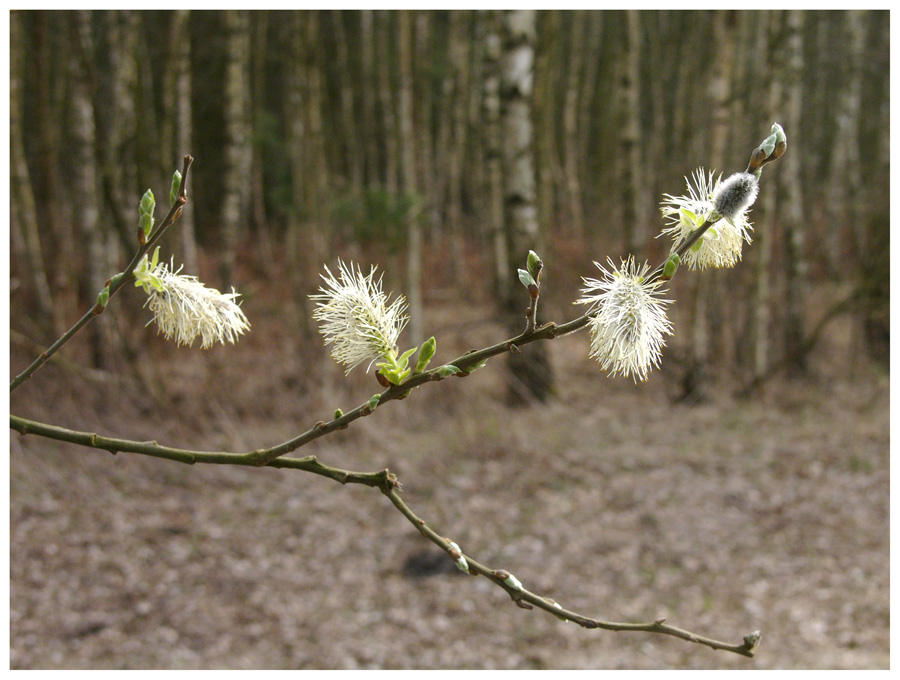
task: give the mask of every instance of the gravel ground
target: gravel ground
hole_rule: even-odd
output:
[[[497,397],[503,393],[496,368],[421,389],[404,403],[387,405],[345,431],[305,448],[328,464],[355,470],[392,469],[403,483],[404,499],[423,519],[482,563],[512,572],[530,589],[587,615],[624,622],[666,618],[670,624],[733,643],[757,628],[764,637],[753,660],[658,635],[584,630],[538,611],[523,611],[487,579],[464,576],[376,491],[286,470],[191,466],[125,454],[116,455],[11,434],[10,664],[16,668],[887,668],[889,664],[889,378],[870,368],[860,368],[854,381],[826,378],[771,384],[759,400],[715,399],[694,407],[673,406],[663,395],[664,373],[641,386],[606,379],[586,359],[572,362],[566,339],[551,343],[561,394],[548,405],[509,409]],[[175,395],[166,416],[136,398],[112,401],[106,389],[64,383],[52,367],[13,401],[14,412],[111,435],[161,439],[164,443],[244,450],[283,441],[333,410],[363,402],[374,389],[362,377],[337,390],[330,374],[317,395],[293,397],[304,380],[302,364],[280,366],[277,387],[247,382],[247,366],[214,364],[203,372],[170,376]],[[191,387],[205,396],[201,412],[191,399]],[[253,404],[243,411],[229,410],[228,403]]]

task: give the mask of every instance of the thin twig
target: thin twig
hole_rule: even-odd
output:
[[[464,554],[417,516],[400,496],[400,484],[395,475],[387,469],[374,472],[356,472],[328,466],[318,461],[314,455],[302,458],[278,458],[264,464],[271,467],[296,469],[327,477],[343,484],[359,484],[379,489],[416,529],[459,563],[460,556],[465,559],[466,571],[471,574],[484,576],[505,590],[518,606],[528,609],[537,607],[561,619],[573,622],[585,628],[663,634],[752,658],[759,641],[759,632],[746,635],[742,644],[725,643],[665,624],[663,619],[647,623],[621,623],[592,618],[564,608],[550,600],[525,589],[504,570],[491,568]],[[109,451],[114,454],[124,452],[140,454],[188,464],[204,463],[208,464],[258,466],[257,452],[241,453],[198,451],[163,446],[154,441],[139,442],[103,436],[40,423],[11,415],[11,427],[22,435],[33,434],[86,447]]]
[[[149,236],[146,243],[139,248],[132,260],[119,277],[108,282],[110,299],[120,290],[144,255],[148,253],[164,233],[180,216],[187,200],[186,195],[186,187],[189,170],[193,159],[190,155],[185,155],[183,164],[182,179],[179,193],[166,216],[156,229]],[[85,313],[75,324],[55,341],[48,349],[44,351],[21,373],[10,383],[10,392],[15,390],[38,370],[82,328],[105,310],[105,305],[96,304]]]

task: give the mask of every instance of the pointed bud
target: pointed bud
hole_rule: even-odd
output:
[[[542,269],[543,267],[543,263],[540,257],[533,251],[530,249],[527,258],[527,270],[535,282],[539,284]]]
[[[449,377],[455,375],[460,372],[460,369],[454,365],[449,364],[440,367],[436,369],[436,373],[442,378]]]
[[[101,309],[105,308],[108,303],[110,295],[110,290],[108,286],[101,290],[97,297],[96,306]]]
[[[776,138],[776,142],[774,152],[774,158],[780,158],[786,150],[787,144],[786,136],[781,126],[777,122],[772,125],[772,132]]]
[[[663,268],[662,279],[667,280],[673,277],[680,263],[680,256],[676,253],[672,253],[665,263]]]
[[[151,232],[155,221],[153,215],[156,204],[152,190],[148,189],[143,196],[140,202],[139,209],[139,227],[144,237],[144,243]]]
[[[434,355],[436,350],[436,339],[432,336],[423,343],[419,351],[415,372],[419,373],[423,372]]]
[[[171,184],[169,197],[170,199],[170,205],[174,205],[180,191],[182,180],[182,176],[180,171],[176,170],[173,175]]]

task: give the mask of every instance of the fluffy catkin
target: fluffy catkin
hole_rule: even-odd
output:
[[[734,222],[755,202],[759,189],[757,178],[753,175],[748,173],[736,173],[722,181],[716,189],[713,196],[713,202],[716,212]]]

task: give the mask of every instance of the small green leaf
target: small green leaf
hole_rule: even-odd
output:
[[[374,410],[377,406],[380,401],[381,395],[376,393],[369,400],[367,405],[370,410]]]
[[[413,347],[405,352],[398,358],[397,363],[398,366],[405,369],[408,364],[409,358],[417,351],[418,347]]]
[[[701,236],[691,247],[691,252],[696,253],[702,248],[703,244],[703,239]]]
[[[527,288],[533,285],[536,285],[534,279],[530,273],[522,269],[518,269],[518,275],[519,279],[523,286]]]

